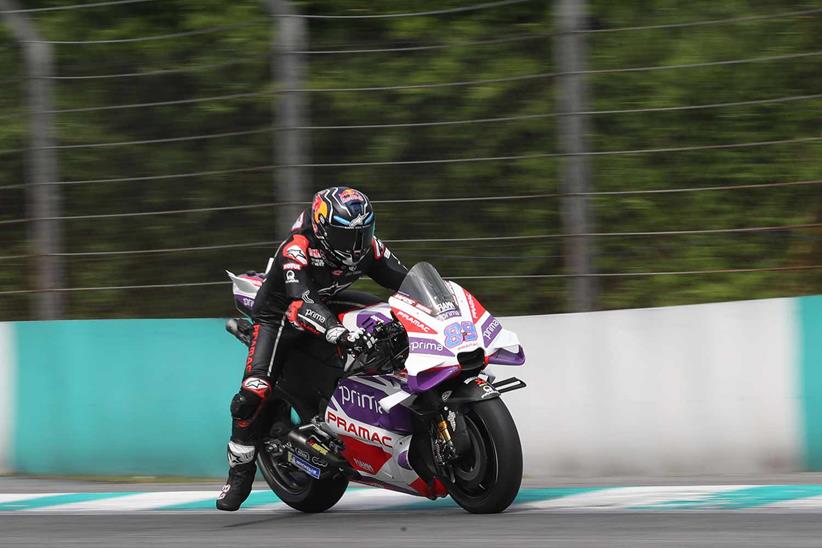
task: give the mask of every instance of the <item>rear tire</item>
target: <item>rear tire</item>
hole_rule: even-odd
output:
[[[312,478],[300,470],[294,470],[288,463],[275,462],[270,455],[260,450],[257,459],[258,467],[269,486],[282,501],[294,509],[307,513],[316,513],[323,512],[334,506],[344,494],[348,485],[348,479],[341,475],[336,477],[321,479]]]
[[[455,483],[447,482],[446,486],[453,499],[466,511],[477,514],[498,513],[508,508],[517,496],[522,481],[522,449],[516,426],[507,408],[500,398],[475,403],[463,411],[471,443],[471,451],[453,464]]]
[[[349,483],[347,478],[341,474],[337,476],[323,479],[316,479],[286,462],[285,455],[272,456],[263,445],[258,451],[257,458],[258,467],[269,486],[280,499],[292,508],[307,513],[317,513],[322,512],[334,506],[344,494]],[[275,412],[276,416],[270,432],[272,438],[283,440],[290,429],[294,427],[290,419],[292,406],[283,401],[280,408]]]

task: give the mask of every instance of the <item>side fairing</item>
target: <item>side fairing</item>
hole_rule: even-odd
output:
[[[383,484],[407,493],[428,496],[428,488],[411,466],[409,457],[412,435],[412,412],[403,406],[395,406],[388,412],[379,405],[380,400],[403,390],[406,386],[401,378],[391,375],[379,375],[364,377],[353,377],[341,380],[328,405],[325,415],[326,423],[333,429],[344,445],[343,455],[352,467],[367,480]]]

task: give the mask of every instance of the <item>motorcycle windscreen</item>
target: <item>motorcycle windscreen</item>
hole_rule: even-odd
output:
[[[418,304],[417,308],[422,310],[432,316],[439,316],[458,309],[456,299],[450,288],[431,264],[426,262],[422,262],[417,264],[409,271],[399,289],[399,293],[414,300]]]

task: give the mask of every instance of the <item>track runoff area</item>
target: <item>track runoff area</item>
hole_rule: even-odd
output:
[[[822,512],[822,484],[808,485],[729,485],[523,488],[509,512],[524,513],[589,512],[741,511],[803,511]],[[108,492],[0,493],[0,515],[19,514],[62,514],[85,513],[92,514],[148,512],[167,513],[218,513],[213,504],[218,491],[194,491]],[[449,498],[431,501],[398,493],[368,488],[350,488],[344,497],[330,512],[398,512],[431,511],[460,508]],[[255,490],[238,514],[247,513],[298,513],[279,500],[269,490]]]

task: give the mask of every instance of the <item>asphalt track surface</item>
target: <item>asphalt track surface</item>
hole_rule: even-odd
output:
[[[523,499],[503,515],[471,516],[447,501],[430,503],[422,499],[380,498],[382,491],[366,489],[348,492],[338,508],[321,515],[306,515],[266,504],[235,513],[221,513],[204,507],[198,510],[70,512],[70,505],[0,512],[0,546],[239,546],[355,546],[362,547],[447,546],[546,546],[691,547],[696,546],[749,547],[822,547],[822,482],[819,477],[790,476],[777,478],[734,478],[724,481],[716,478],[570,481],[527,482]],[[215,492],[220,484],[125,484],[69,482],[0,478],[0,500],[24,493],[41,501],[51,493],[79,493],[88,497],[114,501],[128,500],[128,496],[105,499],[106,493],[129,492],[132,498],[160,495],[185,499],[184,492]],[[383,500],[402,501],[401,507],[382,504]],[[73,504],[81,510],[85,501]],[[700,502],[682,506],[687,500]]]

